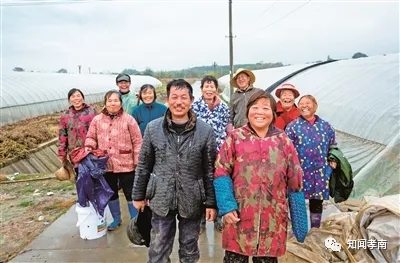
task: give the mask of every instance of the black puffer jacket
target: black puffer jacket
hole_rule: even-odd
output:
[[[152,211],[161,216],[166,216],[170,210],[178,210],[180,216],[186,218],[195,218],[202,214],[204,207],[216,208],[215,194],[213,185],[214,165],[216,154],[215,136],[212,127],[201,120],[196,118],[195,112],[189,111],[189,120],[183,133],[179,135],[172,129],[171,113],[168,109],[165,116],[155,120],[149,123],[145,131],[137,168],[135,174],[135,180],[132,197],[134,201],[150,200],[150,207]]]

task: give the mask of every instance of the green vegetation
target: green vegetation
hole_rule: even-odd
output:
[[[25,207],[32,206],[34,205],[34,201],[30,200],[31,201],[21,201],[19,204],[20,207]]]
[[[155,77],[160,79],[163,78],[200,78],[206,75],[212,75],[218,78],[224,75],[229,74],[229,65],[220,65],[215,64],[208,66],[198,66],[180,70],[160,71],[153,71],[150,67],[141,72],[135,69],[125,69],[120,73],[124,73],[132,75],[146,75]],[[260,69],[272,68],[285,66],[282,62],[272,63],[265,63],[262,61],[255,64],[240,64],[234,65],[234,69],[241,68],[245,68],[253,70]]]

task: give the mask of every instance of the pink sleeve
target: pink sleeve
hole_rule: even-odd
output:
[[[94,117],[90,124],[86,137],[85,142],[85,147],[89,147],[93,149],[97,149],[97,140],[98,142],[97,133],[97,127],[99,123],[98,120],[98,116]]]
[[[134,160],[133,159],[135,167],[138,163],[138,159],[142,143],[142,138],[141,134],[140,129],[135,119],[129,115],[129,122],[128,124],[130,135],[132,141]]]

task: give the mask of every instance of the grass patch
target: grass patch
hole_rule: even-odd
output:
[[[35,204],[34,201],[30,200],[28,201],[23,201],[19,203],[19,206],[22,207],[26,207],[33,206]]]
[[[19,174],[14,177],[14,180],[23,180],[36,179],[46,177],[48,176],[44,174]]]
[[[57,191],[61,191],[65,190],[65,191],[69,190],[73,190],[73,189],[75,186],[72,182],[68,181],[61,181],[60,183],[56,185],[49,188],[48,189],[48,190]]]
[[[29,186],[25,186],[27,187],[20,190],[22,191],[19,191],[23,194],[30,194],[34,192],[35,190],[31,185],[27,185]]]

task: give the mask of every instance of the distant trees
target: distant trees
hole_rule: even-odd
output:
[[[150,68],[147,68],[143,71],[139,71],[135,69],[124,69],[121,73],[132,75],[145,75],[152,76],[156,78],[200,78],[206,75],[212,75],[218,78],[224,75],[229,74],[229,65],[218,65],[215,63],[207,66],[200,66],[178,70],[173,70],[167,71],[163,70],[159,71],[155,71]],[[281,62],[273,63],[269,62],[265,63],[262,61],[254,64],[240,64],[234,65],[234,69],[241,68],[246,68],[251,70],[281,67],[285,65]]]
[[[24,72],[25,70],[21,67],[15,67],[13,70],[13,71],[18,72]]]
[[[120,73],[124,74],[133,75],[140,75],[142,74],[138,71],[134,69],[125,69]]]
[[[142,75],[151,76],[155,75],[154,74],[154,71],[150,68],[146,68],[142,73]]]
[[[62,68],[58,70],[57,73],[68,73],[66,69]]]
[[[369,57],[365,54],[360,52],[355,53],[352,57],[352,59],[355,59],[365,57]]]

